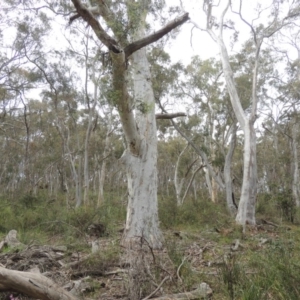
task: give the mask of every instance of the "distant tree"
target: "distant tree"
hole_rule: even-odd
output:
[[[300,12],[299,4],[295,2],[288,4],[287,10],[287,14],[281,16],[281,7],[285,4],[274,1],[270,8],[270,17],[269,22],[265,25],[260,24],[256,26],[253,21],[246,21],[242,7],[243,1],[239,0],[237,12],[235,10],[230,0],[228,0],[226,6],[222,10],[219,21],[213,14],[214,10],[218,5],[209,0],[204,1],[203,9],[207,17],[206,30],[219,47],[224,74],[232,106],[238,121],[244,133],[244,153],[243,182],[238,211],[236,218],[237,223],[244,225],[247,224],[255,224],[255,205],[257,193],[257,173],[256,150],[256,136],[254,124],[257,118],[258,96],[258,84],[261,59],[260,55],[263,43],[266,40],[284,27],[297,20]],[[224,42],[223,33],[226,28],[234,28],[234,23],[225,21],[225,17],[231,7],[233,12],[239,16],[241,21],[247,25],[251,31],[255,54],[252,67],[252,76],[251,84],[252,88],[250,101],[251,105],[249,112],[244,110],[239,93],[236,87],[236,80],[230,62],[227,48]],[[266,9],[259,5],[256,12],[258,17]]]

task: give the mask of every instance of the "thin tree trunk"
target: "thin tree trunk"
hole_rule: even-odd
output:
[[[202,165],[200,166],[193,172],[188,184],[184,194],[181,200],[181,205],[183,204],[191,187],[191,186],[194,181],[195,176],[198,172],[199,171],[205,166]]]
[[[104,187],[106,172],[106,163],[109,152],[110,144],[110,136],[112,132],[110,128],[108,128],[108,129],[105,140],[105,144],[103,154],[103,159],[101,167],[101,169],[99,172],[99,187],[97,205],[99,208],[100,204],[104,202]]]
[[[206,183],[210,198],[212,197],[212,189],[211,180],[209,172],[209,170],[205,168],[205,175]]]
[[[236,222],[242,225],[250,224],[255,225],[255,206],[257,190],[257,173],[256,150],[256,136],[254,127],[254,123],[256,119],[257,101],[257,83],[258,61],[260,46],[257,45],[255,65],[253,72],[252,93],[252,104],[251,115],[247,117],[242,107],[240,99],[237,91],[233,72],[231,68],[227,49],[223,40],[223,19],[229,6],[230,2],[229,0],[227,6],[223,12],[220,27],[220,33],[217,37],[211,29],[207,30],[218,44],[221,56],[221,60],[227,87],[233,109],[236,117],[244,133],[244,154],[243,158],[244,164],[243,177],[243,181],[240,201],[236,218]]]
[[[86,130],[85,142],[84,145],[84,195],[83,200],[86,205],[90,204],[89,203],[89,177],[89,143],[91,135],[93,122],[94,113],[95,105],[93,105],[93,108],[90,108],[89,115],[88,126]]]
[[[177,204],[179,206],[180,206],[182,202],[181,199],[181,194],[184,181],[184,179],[182,178],[179,180],[178,176],[179,170],[180,159],[187,149],[189,144],[188,143],[180,153],[177,159],[175,168],[174,179],[174,185],[176,194]]]
[[[237,209],[233,201],[233,194],[232,183],[231,168],[232,160],[236,143],[236,133],[237,127],[235,123],[231,131],[231,139],[229,148],[225,159],[224,170],[224,176],[226,195],[226,199],[227,207],[229,211],[232,216],[235,215]]]
[[[256,136],[253,123],[252,125],[249,121],[245,123],[244,134],[244,162],[243,181],[240,200],[239,204],[238,211],[236,218],[237,223],[244,225],[247,224],[251,225],[255,225],[255,207],[257,191],[257,174],[256,151]]]
[[[217,203],[218,201],[218,186],[215,180],[213,179],[215,178],[212,178],[211,183],[211,191],[212,189],[211,199],[213,203]]]
[[[297,207],[299,207],[300,205],[299,192],[299,175],[298,156],[298,143],[297,138],[299,130],[299,125],[297,121],[295,119],[295,121],[292,125],[292,142],[291,140],[292,146],[292,157],[293,157],[292,161],[293,179],[292,186],[292,190],[293,198]]]
[[[93,103],[92,108],[90,102],[88,95],[87,87],[88,75],[88,68],[87,61],[86,62],[86,72],[85,85],[86,99],[88,106],[88,125],[86,131],[84,147],[84,195],[83,200],[86,205],[90,204],[89,203],[89,179],[90,181],[89,174],[89,144],[92,131],[93,124],[95,113],[96,106],[97,102],[98,92],[98,88],[95,76],[95,71],[93,71],[93,78],[94,88]],[[86,48],[87,54],[85,55],[88,55],[88,42],[87,45],[87,50]],[[89,58],[87,57],[86,57],[86,61]]]

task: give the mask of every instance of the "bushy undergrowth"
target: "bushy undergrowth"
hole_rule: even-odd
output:
[[[227,260],[219,269],[219,274],[220,286],[223,286],[223,292],[227,296],[223,299],[260,300],[295,300],[300,299],[300,291],[298,283],[300,279],[299,267],[300,265],[300,258],[299,251],[293,248],[293,244],[282,239],[273,242],[263,249],[245,254],[234,255]]]
[[[296,205],[292,197],[292,193],[289,189],[288,191],[281,191],[277,193],[265,193],[259,194],[257,198],[256,211],[258,215],[266,216],[268,218],[295,223],[300,223],[300,218],[299,213],[296,208]]]
[[[190,199],[186,201],[183,205],[179,206],[176,205],[176,201],[173,197],[165,198],[167,197],[159,199],[159,217],[162,227],[167,229],[176,227],[191,228],[198,228],[208,226],[216,226],[216,221],[222,223],[229,218],[228,212],[226,210],[225,203],[220,202],[216,204],[211,202],[209,199],[200,199],[196,201]]]
[[[178,207],[174,197],[160,197],[159,202],[159,216],[162,229],[166,231],[165,244],[170,258],[181,279],[185,290],[190,290],[202,281],[208,282],[215,292],[214,299],[265,300],[293,300],[300,299],[300,290],[299,286],[300,278],[300,231],[297,226],[300,219],[299,211],[292,205],[290,210],[290,198],[284,194],[272,195],[263,194],[258,196],[257,207],[257,216],[274,222],[279,225],[274,232],[249,232],[245,236],[226,211],[225,201],[215,204],[206,199],[187,199],[183,205]],[[57,199],[50,199],[45,195],[34,197],[30,195],[26,195],[12,201],[0,198],[0,235],[4,236],[10,229],[16,229],[22,242],[28,244],[33,241],[37,243],[51,243],[68,245],[70,249],[74,247],[89,251],[86,247],[86,234],[89,224],[100,223],[104,224],[107,230],[108,236],[115,236],[116,231],[121,228],[125,221],[126,206],[119,200],[107,194],[106,201],[98,208],[92,207],[82,207],[78,209],[68,207],[64,195]],[[217,273],[210,275],[200,271],[195,272],[192,259],[188,257],[185,251],[192,244],[208,251],[201,254],[203,261],[210,262]],[[97,262],[97,256],[93,257],[91,264],[103,268],[110,263],[117,261],[120,253],[118,245],[112,244],[111,248],[99,255],[99,266]],[[228,255],[228,250],[237,238],[243,246],[232,256]],[[256,246],[260,237],[267,237],[268,243],[260,247]],[[185,233],[181,237],[175,236],[174,232]],[[219,258],[220,262],[214,267],[215,257]],[[180,285],[177,291],[183,291]],[[203,262],[203,269],[208,267]]]
[[[16,229],[22,236],[23,242],[28,242],[32,240],[43,242],[48,239],[61,240],[68,243],[76,241],[79,243],[85,238],[88,226],[94,223],[100,223],[104,225],[108,234],[114,234],[116,228],[125,221],[125,207],[113,201],[107,201],[98,208],[92,207],[81,207],[77,209],[68,207],[63,199],[49,199],[45,196],[40,196],[34,197],[30,195],[26,195],[13,201],[8,201],[4,199],[0,199],[0,221],[1,219],[0,233],[6,234],[10,229]]]
[[[253,299],[279,299],[286,300],[290,299],[293,300],[300,299],[300,291],[299,287],[300,275],[299,270],[300,258],[298,250],[294,249],[293,242],[289,242],[284,240],[279,240],[271,243],[265,250],[255,255],[253,254],[250,256],[249,267],[255,271],[253,275],[242,282],[242,299],[248,300]]]

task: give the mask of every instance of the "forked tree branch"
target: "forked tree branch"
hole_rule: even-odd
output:
[[[130,44],[124,48],[125,56],[128,57],[133,53],[138,50],[152,43],[157,41],[165,35],[172,31],[172,30],[176,28],[184,23],[189,20],[189,15],[190,14],[186,13],[185,14],[177,18],[176,18],[159,30],[141,39]]]
[[[95,33],[101,42],[110,50],[118,54],[121,50],[119,49],[117,41],[110,36],[104,29],[99,22],[95,17],[91,11],[82,4],[80,0],[72,0],[73,3],[76,9],[78,14],[92,27]],[[71,17],[70,21],[73,18]]]
[[[71,21],[75,20],[80,15],[93,29],[95,33],[102,43],[110,50],[116,53],[122,52],[121,49],[116,40],[106,33],[106,32],[90,10],[82,4],[80,0],[72,0],[73,3],[77,11],[77,14],[71,17],[70,20]],[[177,27],[189,20],[189,15],[190,14],[186,13],[181,16],[176,18],[159,30],[151,34],[146,37],[127,45],[124,49],[126,59],[135,52],[144,47],[152,43],[157,41]],[[110,21],[114,20],[114,16],[110,15],[110,11],[103,3],[103,1],[100,1],[99,13],[106,21]]]

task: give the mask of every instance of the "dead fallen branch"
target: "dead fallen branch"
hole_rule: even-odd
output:
[[[65,290],[54,283],[53,281],[42,275],[37,273],[16,271],[7,269],[1,266],[0,267],[0,291],[8,291],[22,293],[34,298],[45,300],[76,300],[77,298],[70,293]]]
[[[194,290],[194,291],[176,294],[172,294],[159,297],[155,298],[151,298],[151,300],[186,300],[201,299],[205,299],[209,298],[212,294],[213,293],[211,288],[210,288],[208,284],[204,283],[201,283],[198,289]]]
[[[170,279],[170,277],[168,276],[166,277],[162,280],[162,281],[157,287],[151,294],[144,298],[143,299],[143,300],[147,300],[151,298],[151,297],[157,293],[162,286],[166,280]]]

